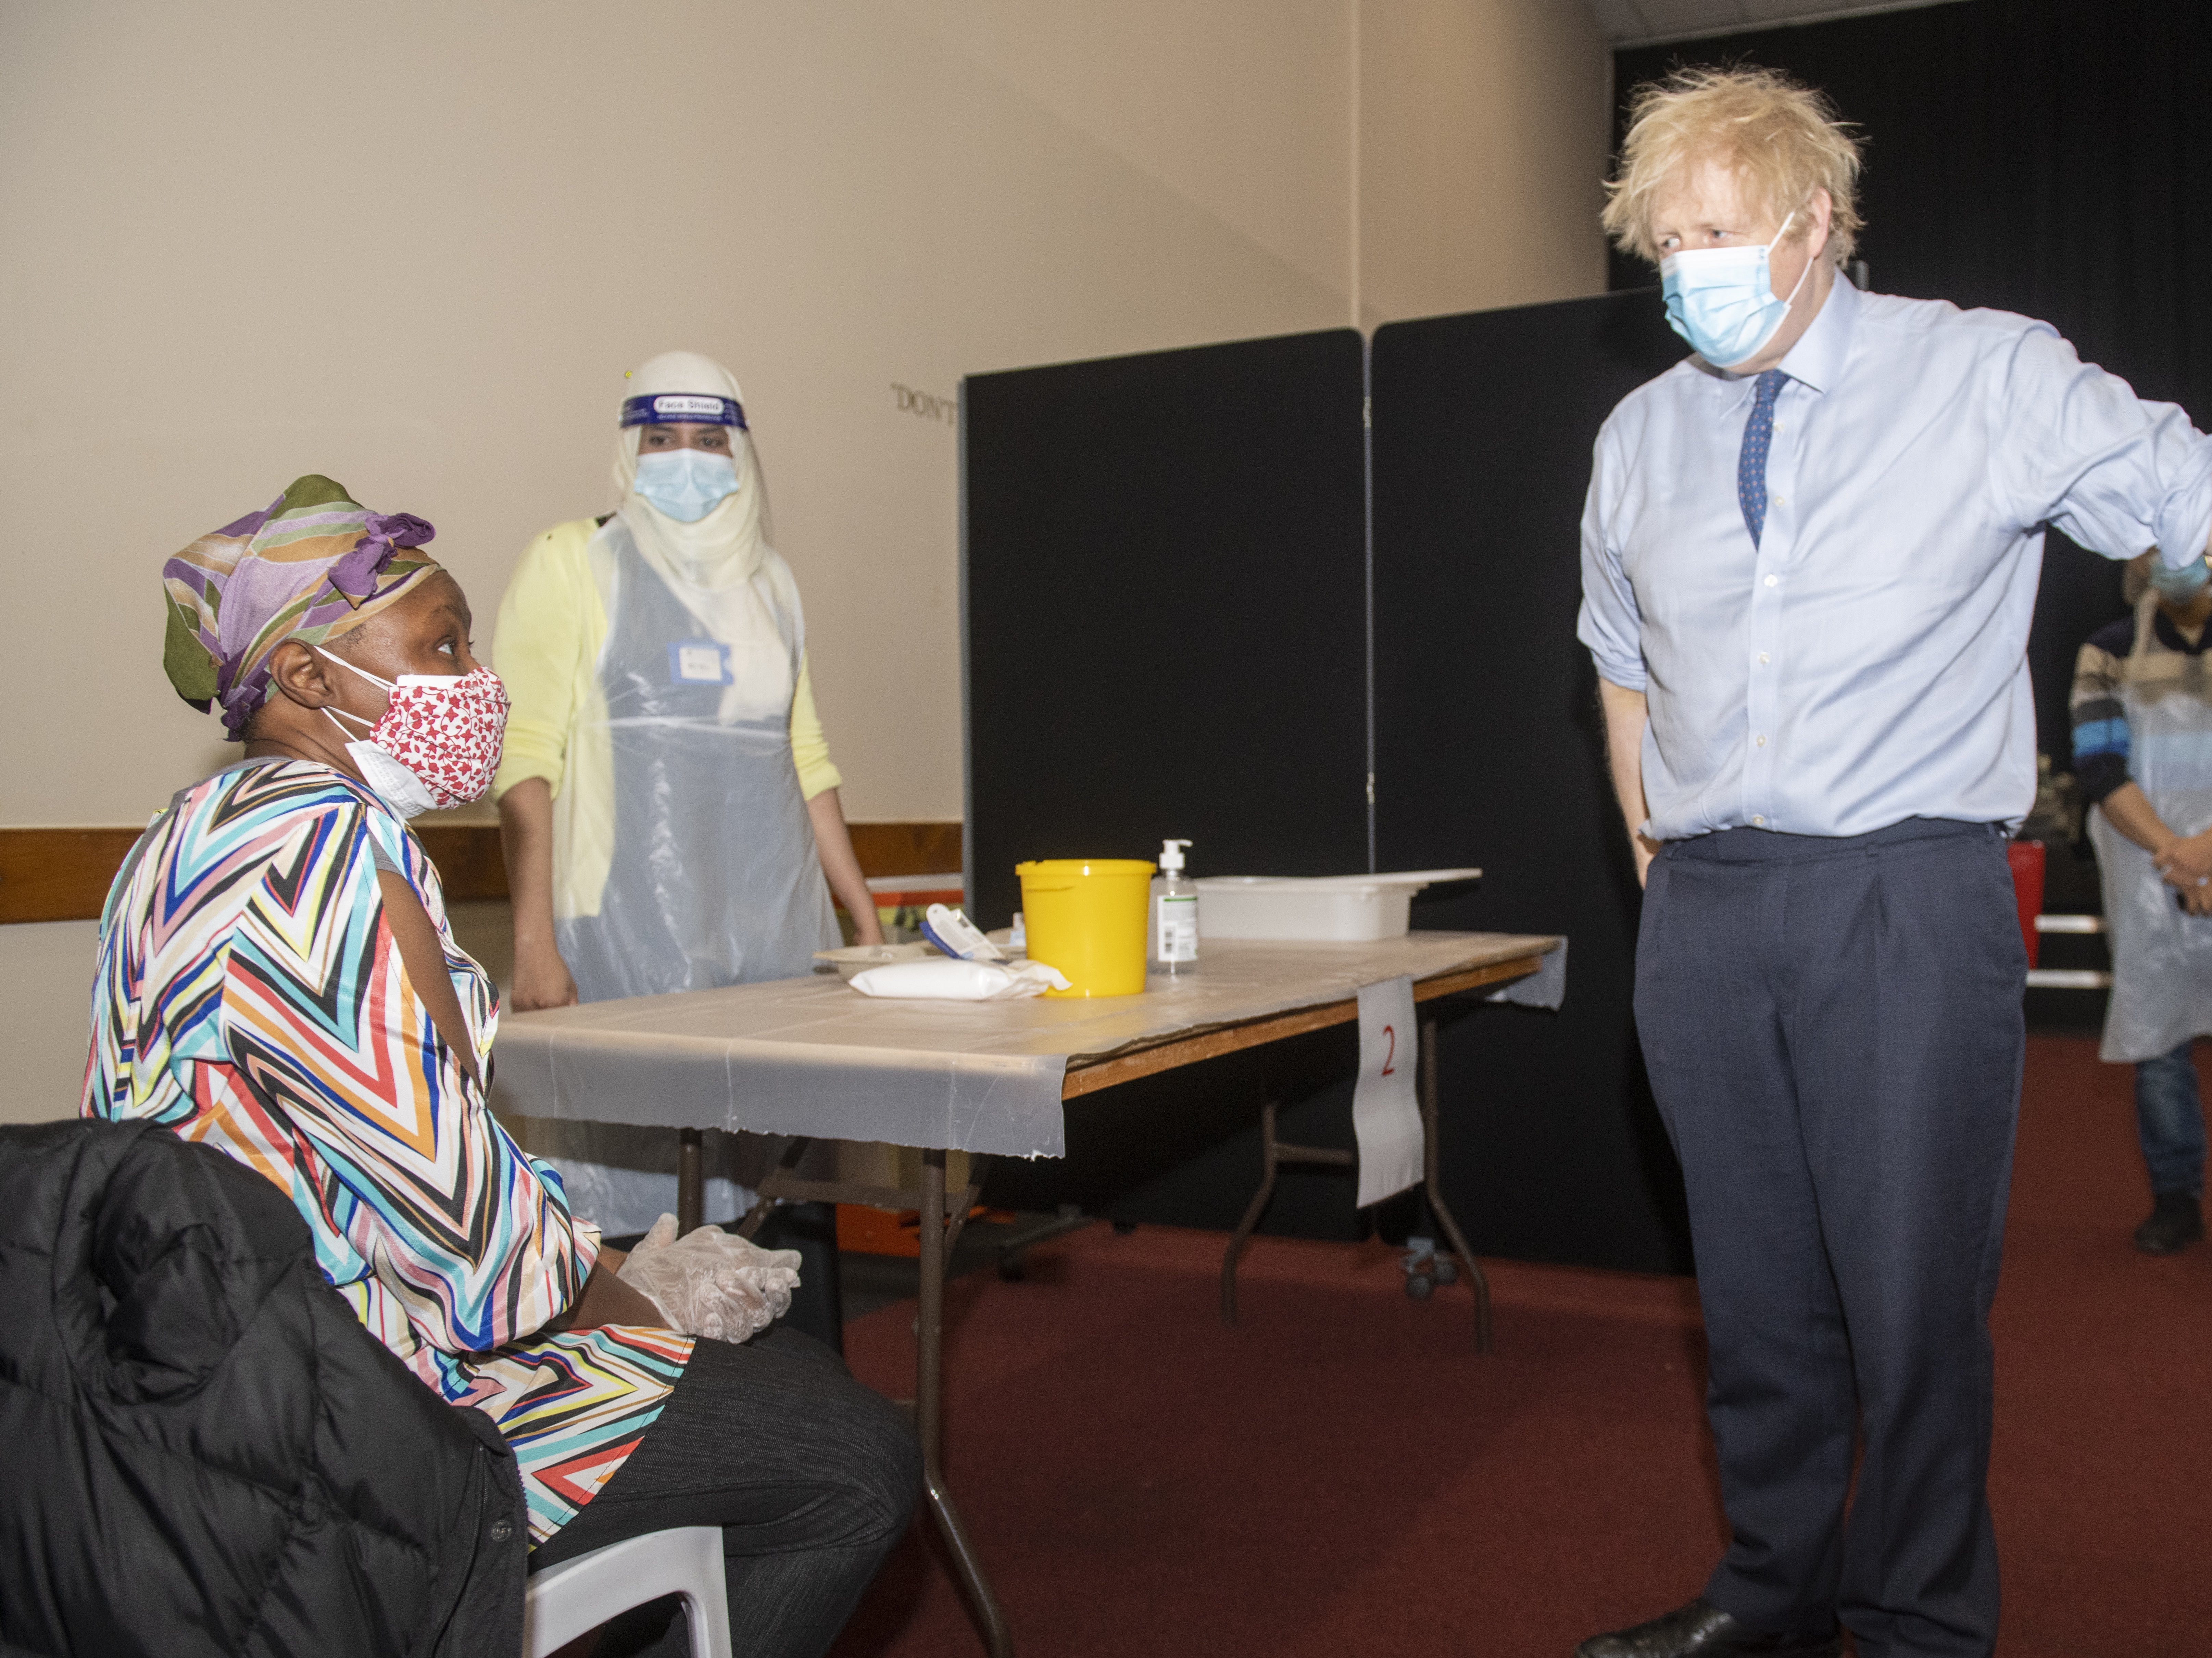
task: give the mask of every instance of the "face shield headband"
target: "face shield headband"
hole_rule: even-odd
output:
[[[653,424],[695,423],[723,425],[750,431],[741,405],[734,399],[710,394],[686,393],[665,393],[637,395],[624,400],[619,426],[623,428]]]

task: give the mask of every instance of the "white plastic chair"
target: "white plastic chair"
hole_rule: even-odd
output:
[[[630,1538],[549,1568],[528,1579],[525,1612],[525,1658],[547,1658],[564,1644],[629,1609],[669,1594],[680,1594],[684,1600],[694,1658],[733,1658],[726,1594],[722,1533],[718,1527],[671,1528]]]

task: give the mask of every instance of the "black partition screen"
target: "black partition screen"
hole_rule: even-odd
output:
[[[1362,340],[1346,330],[969,377],[963,395],[968,863],[972,912],[985,926],[1004,926],[1018,906],[1017,861],[1064,856],[1154,857],[1164,836],[1190,838],[1196,872],[1323,873],[1364,870],[1367,855]]]
[[[1376,864],[1385,869],[1481,865],[1486,880],[1418,903],[1415,926],[1569,934],[1569,997],[1562,1012],[1453,1006],[1443,1029],[1445,1190],[1482,1252],[1656,1271],[1688,1266],[1679,1177],[1643,1080],[1630,1017],[1630,976],[1638,896],[1604,769],[1592,671],[1573,634],[1579,590],[1577,528],[1595,430],[1617,399],[1684,355],[1649,293],[1386,325],[1375,337],[1368,386],[1360,338],[1350,330],[970,378],[964,399],[969,864],[973,914],[1000,926],[1017,906],[1016,861],[1063,855],[1153,855],[1163,835],[1191,837],[1197,873],[1323,873],[1369,868],[1368,733],[1373,719]],[[1228,1226],[1257,1179],[1256,1101],[1282,1099],[1293,1139],[1348,1145],[1350,1049],[1273,1055],[1273,1074],[1182,1073],[1106,1117],[1073,1116],[1069,1165],[994,1175],[1001,1199],[1041,1206],[1070,1198],[1125,1218]],[[1356,1236],[1348,1184],[1279,1197],[1270,1230]],[[1370,699],[1363,395],[1373,392],[1374,690]],[[1395,1230],[1418,1220],[1403,1201],[1380,1220]]]
[[[1638,891],[1606,773],[1591,662],[1574,635],[1579,599],[1578,530],[1595,434],[1615,402],[1686,354],[1651,291],[1388,325],[1373,339],[1377,864],[1384,869],[1480,865],[1486,880],[1416,906],[1416,926],[1566,933],[1571,941],[1567,1001],[1557,1016],[1491,1009],[1448,1025],[1442,1055],[1445,1189],[1479,1252],[1651,1270],[1683,1270],[1689,1265],[1679,1174],[1649,1098],[1630,1016],[1630,988]]]

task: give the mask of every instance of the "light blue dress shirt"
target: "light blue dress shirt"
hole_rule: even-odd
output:
[[[2123,380],[2081,361],[2050,325],[2009,314],[1858,292],[1839,276],[1820,313],[1785,358],[1767,471],[1768,508],[1760,544],[1753,546],[1737,495],[1737,470],[1754,386],[1690,358],[1625,398],[1601,429],[1582,528],[1583,600],[1577,631],[1605,681],[1646,694],[1650,716],[1642,750],[1649,835],[1663,841],[1745,825],[1801,835],[1852,836],[1915,817],[2017,823],[2036,791],[2035,718],[2025,655],[2046,525],[2116,559],[2158,545],[2175,565],[2203,554],[2212,529],[2212,444],[2177,406],[2142,401]]]

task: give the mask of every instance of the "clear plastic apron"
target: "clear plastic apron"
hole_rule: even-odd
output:
[[[765,576],[753,578],[753,595],[775,624],[773,645],[720,645],[642,558],[619,516],[600,531],[615,568],[614,597],[599,672],[608,716],[615,824],[612,859],[597,914],[556,920],[556,944],[585,1002],[715,987],[807,975],[814,951],[841,942],[789,742],[789,715],[803,650],[799,621],[777,604]],[[661,1212],[674,1210],[675,1132],[612,1124],[549,1124],[548,1148],[567,1183],[574,1210],[613,1236],[647,1229]],[[741,1201],[728,1169],[709,1186],[707,1218],[726,1219]],[[732,652],[776,650],[777,660],[733,660]]]
[[[2107,1062],[2136,1062],[2166,1054],[2193,1035],[2212,1033],[2212,918],[2189,917],[2152,864],[2150,853],[2118,832],[2100,810],[2091,815],[2090,835],[2100,863],[2114,979],[2100,1054]],[[2168,829],[2187,836],[2212,827],[2212,659],[2172,649],[2156,639],[2157,594],[2149,592],[2137,608],[2136,643],[2126,665],[2120,695],[2129,726],[2130,775]]]

